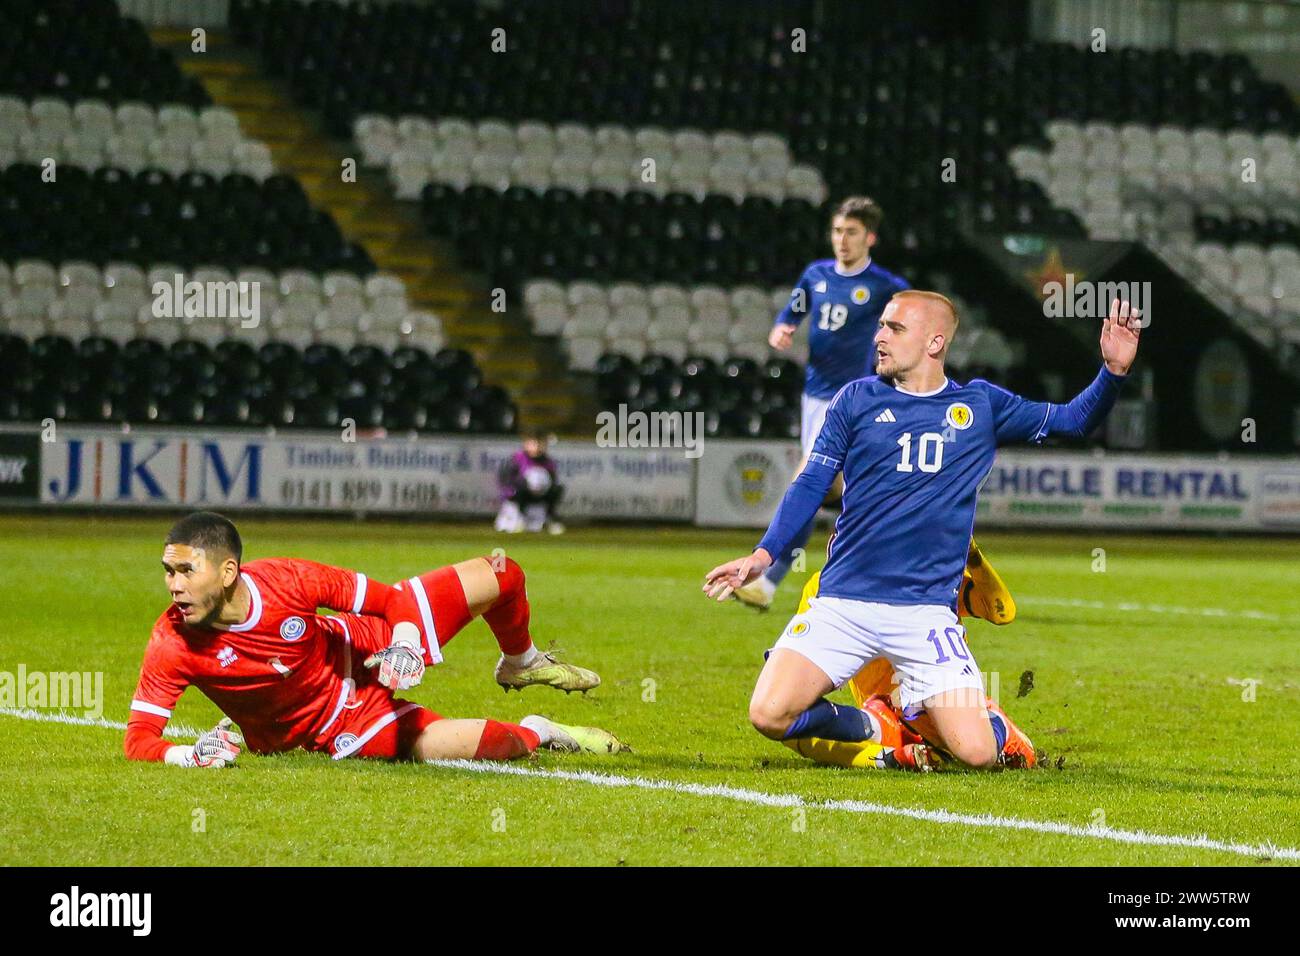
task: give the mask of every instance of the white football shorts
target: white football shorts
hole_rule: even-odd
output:
[[[804,393],[801,399],[801,428],[800,435],[803,457],[807,458],[823,426],[824,422],[831,399],[817,398]]]
[[[956,689],[972,689],[972,700],[984,701],[982,675],[965,639],[965,630],[952,609],[941,605],[897,605],[821,596],[811,599],[809,611],[794,616],[773,647],[794,650],[822,669],[837,689],[846,683],[870,660],[883,654],[893,665],[899,685],[900,708],[920,706],[930,696]]]

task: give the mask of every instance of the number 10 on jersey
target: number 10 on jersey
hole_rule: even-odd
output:
[[[943,436],[938,433],[923,433],[919,439],[917,453],[917,465],[923,473],[934,473],[939,471],[942,464],[944,444]],[[897,438],[897,444],[902,448],[900,460],[895,467],[898,472],[911,472],[915,469],[912,460],[912,433],[908,432]]]

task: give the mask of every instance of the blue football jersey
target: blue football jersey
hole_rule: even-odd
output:
[[[1028,400],[979,379],[963,385],[950,380],[938,391],[922,395],[903,391],[874,375],[848,384],[834,398],[810,459],[845,474],[843,506],[820,585],[821,595],[893,604],[955,604],[975,518],[978,489],[991,469],[997,446],[1011,442],[1039,441],[1047,434],[1050,403]]]
[[[815,261],[803,272],[786,306],[777,317],[775,324],[787,323],[799,325],[804,318],[810,318],[808,330],[809,358],[806,369],[805,393],[813,397],[830,399],[846,384],[873,371],[873,340],[883,308],[895,293],[910,288],[907,282],[871,261],[858,272],[848,276],[837,273],[835,259]]]

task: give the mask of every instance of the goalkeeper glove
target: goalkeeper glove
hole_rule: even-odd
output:
[[[368,657],[363,664],[368,668],[378,667],[377,679],[381,685],[394,690],[404,690],[418,685],[423,677],[425,666],[419,640],[419,632],[413,623],[401,622],[393,628],[393,640],[389,647]]]
[[[241,750],[239,745],[244,742],[242,736],[232,729],[233,723],[229,717],[222,719],[215,728],[201,735],[193,746],[178,745],[169,748],[164,758],[167,763],[187,767],[219,768],[232,765]]]

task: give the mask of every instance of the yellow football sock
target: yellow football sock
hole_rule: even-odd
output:
[[[871,741],[855,742],[836,741],[813,737],[782,741],[783,743],[803,756],[819,763],[844,767],[876,769],[880,767],[878,760],[885,748]]]

